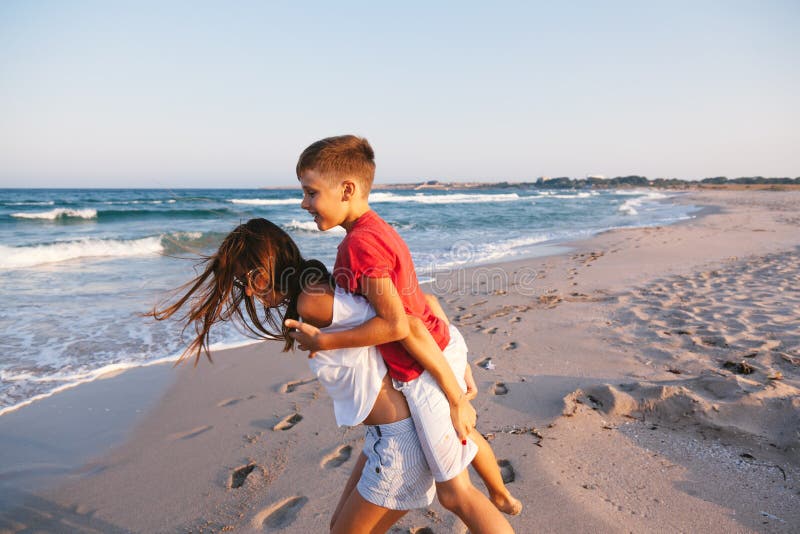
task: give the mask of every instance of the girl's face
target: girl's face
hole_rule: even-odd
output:
[[[245,275],[236,277],[233,283],[238,287],[242,288],[247,296],[255,298],[268,307],[275,307],[279,306],[287,301],[288,295],[273,287],[265,269],[261,268],[254,268],[246,273]]]

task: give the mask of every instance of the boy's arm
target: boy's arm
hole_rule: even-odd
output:
[[[437,297],[432,294],[424,293],[427,303],[433,314],[443,321],[447,325],[451,324]],[[466,395],[468,400],[473,400],[477,395],[477,387],[471,369],[470,364],[467,362],[465,370],[464,378],[467,388]]]
[[[413,357],[430,373],[437,382],[447,398],[450,405],[450,413],[452,422],[458,436],[463,441],[475,426],[476,422],[476,413],[469,400],[474,397],[474,381],[472,387],[468,384],[468,391],[464,393],[457,381],[450,365],[445,358],[441,350],[429,331],[421,320],[413,316],[409,320],[410,334],[402,342],[405,349]]]

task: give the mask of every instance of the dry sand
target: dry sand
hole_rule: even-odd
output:
[[[518,532],[798,532],[800,521],[800,191],[700,191],[683,196],[682,201],[710,207],[702,217],[675,226],[612,231],[575,245],[569,253],[440,275],[433,287],[467,340],[481,393],[475,402],[480,430],[490,439],[514,493],[526,504],[524,512],[510,521]],[[308,370],[303,353],[281,354],[277,344],[263,343],[216,354],[215,364],[162,370],[178,376],[153,409],[139,419],[127,440],[63,477],[56,487],[26,491],[21,502],[0,516],[1,531],[154,532],[323,532],[362,442],[362,429],[336,429],[330,401]],[[462,523],[437,505],[410,513],[395,527],[394,532],[465,532]]]

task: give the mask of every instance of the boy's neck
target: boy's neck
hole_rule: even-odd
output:
[[[371,209],[367,201],[365,201],[352,206],[348,213],[346,219],[339,225],[342,227],[349,233],[359,218],[371,210]]]

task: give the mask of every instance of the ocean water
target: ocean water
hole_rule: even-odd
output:
[[[154,321],[140,316],[194,275],[198,255],[212,253],[231,228],[253,217],[265,217],[282,226],[295,239],[306,257],[320,259],[332,268],[337,244],[345,233],[340,228],[320,233],[308,214],[300,209],[300,190],[138,190],[0,189],[0,414],[57,391],[93,379],[112,370],[170,360],[182,352],[188,341],[177,323]],[[437,271],[540,254],[543,245],[588,236],[610,228],[669,224],[690,217],[695,208],[669,202],[670,194],[644,191],[545,191],[534,189],[465,191],[432,191],[380,190],[370,196],[371,207],[398,230],[411,249],[421,280]],[[248,343],[249,338],[229,327],[219,329],[213,339],[217,347]]]

